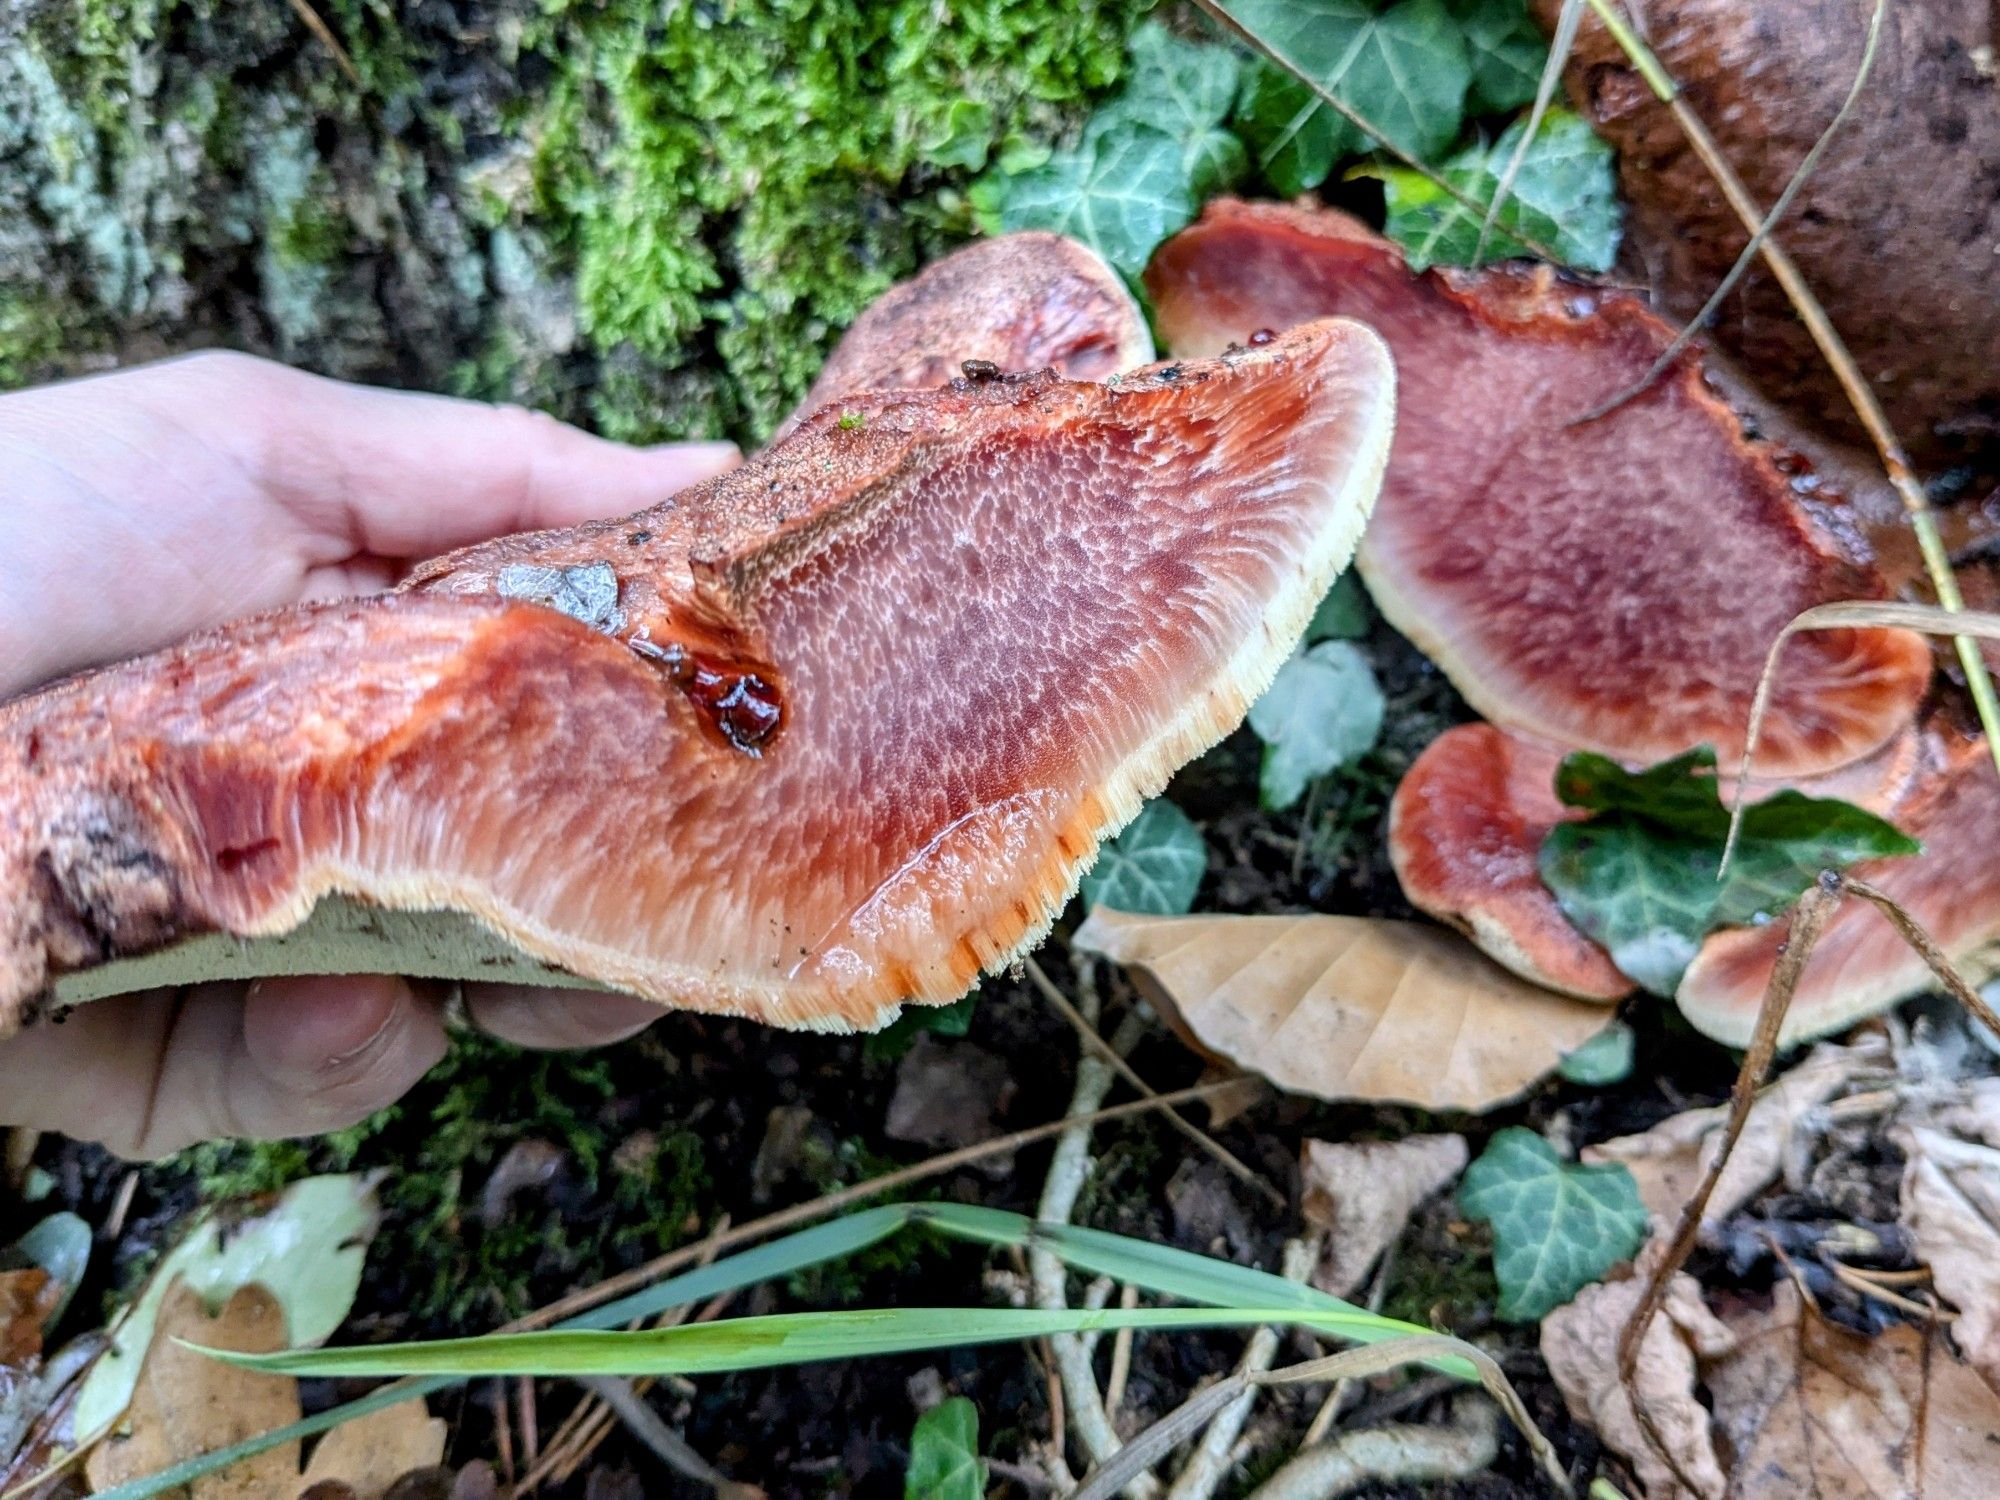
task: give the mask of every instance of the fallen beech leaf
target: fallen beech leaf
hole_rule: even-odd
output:
[[[177,1281],[166,1293],[159,1310],[157,1328],[123,1423],[90,1448],[84,1471],[94,1492],[149,1476],[169,1466],[298,1420],[301,1414],[296,1381],[292,1377],[263,1374],[213,1360],[187,1344],[262,1354],[286,1348],[285,1314],[277,1298],[259,1286],[242,1286],[212,1318],[195,1290]],[[263,1500],[294,1494],[299,1487],[299,1447],[293,1440],[193,1482],[190,1500]]]
[[[1458,1178],[1470,1157],[1462,1135],[1418,1135],[1385,1142],[1304,1141],[1301,1162],[1302,1217],[1307,1225],[1325,1235],[1324,1248],[1311,1283],[1332,1295],[1345,1297],[1359,1287],[1373,1265],[1402,1232],[1415,1208]]]
[[[1809,1111],[1849,1091],[1858,1079],[1888,1067],[1888,1044],[1879,1037],[1864,1037],[1850,1046],[1824,1043],[1765,1088],[1758,1097],[1705,1210],[1704,1224],[1715,1224],[1729,1218],[1777,1180]],[[1693,1195],[1718,1148],[1729,1112],[1727,1105],[1680,1112],[1640,1134],[1612,1139],[1584,1148],[1580,1155],[1587,1164],[1621,1164],[1631,1172],[1645,1207],[1658,1223],[1671,1226]]]
[[[1917,1256],[1929,1267],[1937,1291],[1960,1310],[1951,1325],[1952,1339],[1962,1353],[1990,1381],[2000,1386],[2000,1080],[1985,1078],[1940,1104],[1908,1103],[1889,1133],[1905,1157],[1900,1193],[1902,1223],[1910,1233]]]
[[[1072,937],[1073,945],[1134,967],[1159,1007],[1200,1049],[1264,1076],[1282,1089],[1330,1100],[1402,1101],[1436,1109],[1483,1110],[1518,1096],[1613,1018],[1608,1008],[1550,994],[1508,974],[1450,933],[1422,924],[1328,915],[1145,917],[1098,907]]]
[[[64,1289],[39,1267],[0,1272],[0,1395],[7,1388],[6,1370],[25,1367],[41,1354],[44,1324]]]
[[[1562,280],[1547,267],[1414,274],[1390,242],[1338,211],[1220,199],[1158,251],[1146,274],[1161,336],[1175,353],[1199,357],[1266,330],[1328,315],[1355,316],[1381,331],[1397,357],[1400,408],[1389,470],[1357,564],[1384,616],[1437,662],[1476,709],[1498,724],[1629,762],[1654,762],[1706,742],[1731,770],[1740,761],[1749,709],[1770,642],[1801,608],[1834,600],[1885,596],[1882,578],[1845,558],[1799,502],[1811,466],[1774,445],[1745,437],[1740,417],[1708,386],[1697,358],[1684,357],[1636,398],[1588,421],[1577,420],[1645,375],[1676,332],[1632,293]],[[1777,676],[1757,764],[1765,776],[1811,774],[1847,764],[1884,745],[1910,721],[1933,675],[1928,645],[1911,631],[1868,628],[1791,639]]]
[[[2000,1432],[2000,1398],[1974,1370],[1940,1346],[1926,1353],[1924,1333],[1900,1324],[1871,1339],[1832,1324],[1805,1305],[1791,1281],[1779,1282],[1770,1311],[1725,1316],[1735,1348],[1706,1370],[1717,1437],[1731,1458],[1731,1500],[1990,1500],[1994,1492],[1995,1438]]]
[[[362,1174],[309,1177],[290,1185],[259,1213],[229,1222],[212,1215],[191,1229],[155,1268],[142,1293],[110,1326],[111,1347],[93,1363],[80,1391],[74,1413],[74,1431],[86,1441],[109,1429],[130,1402],[148,1351],[157,1339],[159,1311],[174,1287],[186,1285],[209,1306],[221,1307],[241,1288],[254,1282],[275,1298],[282,1314],[287,1347],[322,1344],[346,1317],[358,1289],[366,1253],[380,1220],[372,1177]]]
[[[395,1481],[410,1471],[434,1467],[442,1462],[447,1438],[446,1422],[431,1416],[421,1396],[337,1426],[321,1437],[297,1483],[302,1490],[318,1483],[339,1482],[358,1500],[379,1500]]]
[[[1696,1397],[1697,1358],[1717,1358],[1733,1346],[1730,1332],[1704,1305],[1698,1284],[1684,1272],[1673,1275],[1661,1312],[1641,1342],[1633,1388],[1693,1487],[1682,1486],[1645,1438],[1633,1410],[1632,1391],[1619,1379],[1617,1348],[1624,1329],[1638,1303],[1660,1247],[1650,1245],[1630,1275],[1584,1288],[1572,1302],[1551,1312],[1540,1325],[1540,1350],[1573,1416],[1593,1428],[1604,1444],[1632,1464],[1648,1500],[1721,1500],[1728,1488],[1709,1430],[1709,1414]]]
[[[1162,365],[1107,386],[1067,382],[1047,372],[838,402],[760,458],[627,520],[498,540],[424,565],[397,594],[308,605],[223,627],[166,652],[76,679],[0,708],[0,1032],[65,973],[56,997],[289,968],[487,978],[555,969],[671,1004],[817,1029],[885,1025],[904,1001],[948,1002],[1046,931],[1096,849],[1180,763],[1232,729],[1290,652],[1366,522],[1393,425],[1393,368],[1378,337],[1334,319],[1213,361]],[[242,944],[292,933],[331,894],[342,946]]]

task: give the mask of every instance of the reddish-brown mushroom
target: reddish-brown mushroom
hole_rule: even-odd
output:
[[[904,1000],[945,1001],[1043,931],[1097,847],[1179,763],[1230,729],[1268,682],[1355,545],[1387,457],[1394,401],[1389,353],[1368,329],[1328,320],[1214,361],[1160,366],[1103,386],[1041,375],[959,382],[941,392],[851,397],[754,462],[625,521],[505,540],[439,560],[400,594],[296,608],[216,630],[172,650],[72,680],[0,708],[0,1031],[53,989],[59,1001],[157,982],[186,968],[215,977],[321,966],[486,977],[524,960],[677,1005],[808,1027],[874,1026]],[[426,951],[396,950],[417,911]],[[289,948],[240,943],[293,933]]]
[[[1708,742],[1727,770],[1740,759],[1751,698],[1770,642],[1796,613],[1816,603],[1880,595],[1874,570],[1841,556],[1801,510],[1792,456],[1745,436],[1736,414],[1706,386],[1697,360],[1685,357],[1642,394],[1593,419],[1592,409],[1640,381],[1673,334],[1636,296],[1573,283],[1544,268],[1412,274],[1393,245],[1338,212],[1222,200],[1160,250],[1146,274],[1162,335],[1175,354],[1202,355],[1312,317],[1350,315],[1378,328],[1397,355],[1400,385],[1398,430],[1383,494],[1360,557],[1361,571],[1384,615],[1440,664],[1471,703],[1493,721],[1557,743],[1647,763]],[[1910,720],[1931,673],[1925,642],[1903,630],[1865,629],[1796,636],[1786,651],[1758,759],[1760,773],[1790,777],[1822,772],[1873,753]]]
[[[1863,863],[1850,873],[1884,890],[1911,914],[1950,959],[1967,962],[2000,936],[2000,862],[1994,859],[1990,839],[2000,816],[2000,781],[1983,738],[1933,726],[1922,733],[1921,773],[1909,778],[1888,806],[1877,809],[1925,846],[1918,856]],[[1794,992],[1783,1033],[1786,1042],[1829,1032],[1936,984],[1923,959],[1877,909],[1857,898],[1848,898],[1825,927]],[[1732,1046],[1746,1045],[1790,924],[1783,917],[1766,927],[1728,930],[1711,935],[1689,967],[1676,994],[1677,1004],[1699,1030]]]
[[[1557,822],[1578,815],[1558,801],[1553,786],[1562,751],[1486,723],[1454,727],[1431,743],[1405,773],[1392,802],[1388,836],[1391,859],[1405,894],[1416,907],[1465,932],[1484,952],[1515,973],[1546,988],[1588,999],[1616,1000],[1635,988],[1602,948],[1572,925],[1539,875],[1540,844]]]
[[[1074,380],[1099,380],[1144,364],[1154,356],[1146,320],[1120,277],[1096,253],[1076,241],[1049,232],[1025,231],[972,242],[890,290],[866,309],[839,342],[781,436],[804,417],[830,403],[863,391],[932,389],[960,375],[967,362],[1010,373],[1050,368]]]
[[[1615,1000],[1635,987],[1601,947],[1573,926],[1540,876],[1538,852],[1555,823],[1580,815],[1560,802],[1553,787],[1561,750],[1493,725],[1475,724],[1450,729],[1424,750],[1403,778],[1392,801],[1388,836],[1391,860],[1412,904],[1467,933],[1482,950],[1516,973],[1551,989],[1588,999]],[[1758,779],[1747,794],[1754,801],[1789,786],[1809,796],[1844,800],[1893,819],[1926,795],[1941,771],[1933,738],[1912,726],[1873,755],[1823,776],[1776,784]]]
[[[1942,461],[2000,437],[2000,260],[2000,118],[1992,60],[2000,29],[1991,0],[1924,0],[1888,6],[1878,55],[1863,90],[1777,231],[1917,458]],[[1840,108],[1862,62],[1871,6],[1833,0],[1635,0],[1634,18],[1759,204],[1770,205]],[[1565,74],[1571,96],[1616,150],[1627,219],[1626,260],[1677,317],[1690,317],[1707,300],[1745,243],[1746,233],[1667,105],[1656,98],[1594,16],[1587,14]],[[1851,407],[1778,283],[1759,262],[1720,308],[1713,331],[1774,397],[1839,433],[1860,438]],[[1535,0],[1551,24],[1561,0]]]

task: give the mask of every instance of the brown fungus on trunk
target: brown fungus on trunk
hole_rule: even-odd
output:
[[[1396,353],[1401,388],[1398,429],[1380,503],[1358,563],[1387,619],[1426,651],[1487,719],[1556,744],[1648,763],[1709,743],[1726,771],[1740,761],[1752,695],[1771,639],[1805,607],[1883,594],[1875,570],[1842,554],[1805,513],[1780,449],[1746,436],[1737,415],[1706,384],[1698,359],[1684,357],[1643,394],[1590,421],[1578,420],[1644,375],[1673,334],[1635,295],[1573,282],[1545,267],[1412,274],[1396,247],[1347,216],[1330,210],[1220,200],[1158,252],[1146,275],[1161,333],[1175,354],[1207,355],[1262,329],[1338,314],[1374,325]],[[1760,773],[1786,778],[1823,772],[1872,754],[1910,721],[1931,674],[1923,639],[1899,630],[1861,629],[1795,637],[1783,659],[1757,763]]]
[[[1993,944],[2000,940],[2000,861],[1993,857],[1993,830],[2000,821],[2000,781],[1984,738],[1936,723],[1921,731],[1922,764],[1877,811],[1924,845],[1918,855],[1860,863],[1847,872],[1892,897],[1975,982],[1995,971]],[[1938,985],[1925,962],[1879,910],[1860,898],[1848,897],[1826,924],[1800,976],[1780,1038],[1787,1044],[1825,1034]],[[1770,978],[1789,932],[1789,918],[1781,917],[1765,927],[1730,929],[1710,935],[1683,977],[1675,1000],[1697,1029],[1731,1047],[1747,1045]]]
[[[825,409],[766,455],[627,520],[502,540],[437,560],[394,595],[303,606],[235,624],[0,706],[0,1033],[35,1005],[196,978],[358,969],[482,978],[548,970],[684,1007],[820,1029],[880,1025],[902,1001],[948,1001],[1043,933],[1098,847],[1178,765],[1236,726],[1355,547],[1389,450],[1395,386],[1387,348],[1364,327],[1315,322],[1254,351],[1099,385],[1036,377],[847,400],[862,422]],[[671,662],[768,689],[779,721],[750,755]],[[542,590],[544,601],[503,597],[501,578]]]
[[[1101,380],[1144,364],[1153,357],[1151,337],[1143,315],[1119,275],[1093,251],[1076,241],[1045,231],[1023,231],[974,242],[935,262],[870,305],[842,337],[800,406],[779,431],[780,438],[807,415],[862,391],[932,389],[975,372],[1021,373],[1050,368],[1073,380]]]
[[[1918,462],[1942,463],[2000,440],[2000,89],[1993,63],[2000,18],[1988,0],[1902,0],[1888,7],[1879,52],[1863,92],[1777,231],[1883,404],[1890,420]],[[1632,0],[1632,17],[1758,203],[1769,206],[1837,113],[1861,63],[1871,6],[1839,0]],[[1594,16],[1587,14],[1565,72],[1571,98],[1617,151],[1627,222],[1625,261],[1679,319],[1695,315],[1736,259],[1748,236],[1681,130]],[[1850,441],[1862,437],[1850,406],[1780,286],[1759,261],[1719,309],[1712,331],[1772,397]],[[1535,0],[1545,24],[1552,25],[1561,0]]]

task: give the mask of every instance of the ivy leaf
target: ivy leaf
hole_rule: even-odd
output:
[[[1466,106],[1472,113],[1501,113],[1514,110],[1533,101],[1547,57],[1547,45],[1522,0],[1447,0],[1447,5],[1459,27],[1466,47],[1472,77]]]
[[[1305,639],[1309,645],[1327,639],[1355,640],[1366,636],[1372,621],[1372,606],[1352,571],[1342,574],[1319,604],[1306,630]]]
[[[1518,233],[1554,251],[1564,265],[1594,271],[1608,270],[1616,253],[1622,222],[1615,186],[1612,150],[1573,112],[1553,107],[1545,114],[1486,242],[1484,261],[1529,254]],[[1492,145],[1477,143],[1449,158],[1440,175],[1480,208],[1473,210],[1415,171],[1384,165],[1367,170],[1384,182],[1387,234],[1401,244],[1412,267],[1473,264],[1485,210],[1525,130],[1525,118],[1516,121]]]
[[[1164,132],[1129,120],[1087,136],[1078,147],[1056,153],[1042,166],[1015,176],[988,176],[975,183],[967,196],[983,229],[990,235],[1024,229],[1047,229],[1083,241],[1123,274],[1136,278],[1159,243],[1191,220],[1199,204],[1189,183],[1182,143]]]
[[[1706,934],[1718,927],[1762,922],[1780,914],[1826,869],[1841,869],[1862,860],[1917,853],[1921,846],[1881,818],[1846,803],[1786,791],[1746,808],[1739,842],[1726,877],[1717,878],[1730,815],[1721,800],[1714,752],[1705,747],[1635,773],[1604,757],[1585,753],[1565,758],[1554,782],[1560,800],[1595,815],[1584,821],[1559,824],[1546,836],[1539,856],[1542,876],[1570,920],[1606,948],[1619,969],[1651,991],[1670,996]]]
[[[1599,1087],[1619,1082],[1630,1076],[1634,1064],[1635,1036],[1632,1028],[1623,1021],[1614,1021],[1564,1057],[1556,1070],[1567,1081],[1593,1087]]]
[[[929,1033],[944,1037],[963,1037],[969,1033],[978,997],[977,987],[956,1001],[944,1006],[910,1005],[886,1028],[868,1035],[863,1042],[863,1060],[872,1063],[897,1061],[910,1051],[920,1036]]]
[[[982,1500],[985,1488],[985,1465],[977,1450],[977,1409],[968,1398],[953,1396],[921,1415],[912,1430],[910,1463],[906,1472],[905,1500]]]
[[[1457,138],[1472,74],[1465,42],[1444,0],[1404,0],[1380,10],[1371,0],[1231,0],[1231,17],[1381,131],[1385,140],[1419,160],[1427,160]],[[1369,144],[1359,130],[1296,76],[1267,64],[1256,65],[1236,117],[1261,169],[1279,192],[1288,196],[1320,185],[1339,159]]]
[[[1260,774],[1260,799],[1266,810],[1279,811],[1295,803],[1311,781],[1365,754],[1379,739],[1386,704],[1367,659],[1355,646],[1343,641],[1325,641],[1287,660],[1270,687],[1250,709],[1247,721],[1266,746]]]
[[[1178,38],[1156,21],[1142,26],[1132,39],[1128,84],[1119,98],[1095,114],[1086,132],[1093,137],[1135,125],[1160,130],[1181,142],[1183,164],[1196,204],[1238,180],[1247,169],[1247,154],[1240,138],[1224,127],[1236,96],[1241,65],[1236,55],[1228,49]]]
[[[1495,1245],[1495,1267],[1501,1289],[1497,1310],[1501,1318],[1522,1322],[1537,1321],[1640,1248],[1648,1232],[1648,1216],[1630,1171],[1623,1164],[1580,1166],[1566,1163],[1541,1135],[1523,1127],[1510,1127],[1496,1134],[1478,1160],[1467,1169],[1458,1191],[1458,1203],[1468,1216],[1491,1222]]]
[[[1101,852],[1096,864],[1083,878],[1080,890],[1088,907],[1104,905],[1116,910],[1153,915],[1181,916],[1190,910],[1207,865],[1207,847],[1198,829],[1176,805],[1161,797],[1149,802],[1119,836]]]

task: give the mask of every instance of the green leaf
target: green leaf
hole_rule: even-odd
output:
[[[1089,135],[1078,147],[1054,154],[1045,165],[1014,177],[982,178],[969,198],[987,233],[1044,228],[1085,242],[1121,273],[1136,278],[1159,243],[1191,220],[1199,203],[1191,188],[1181,142],[1159,130],[1127,120],[1116,128]]]
[[[1632,1028],[1624,1022],[1614,1020],[1601,1031],[1563,1058],[1558,1067],[1559,1075],[1568,1081],[1588,1086],[1603,1086],[1619,1082],[1630,1076],[1634,1061],[1635,1037]]]
[[[1534,97],[1547,58],[1548,46],[1522,0],[1446,0],[1465,42],[1471,71],[1468,110],[1474,113],[1503,113],[1528,104]]]
[[[1519,167],[1480,259],[1486,262],[1530,253],[1515,232],[1553,250],[1565,265],[1593,271],[1608,270],[1617,252],[1621,223],[1610,148],[1574,112],[1550,108]],[[1474,264],[1486,207],[1518,145],[1527,121],[1517,120],[1492,145],[1476,144],[1454,155],[1444,165],[1441,176],[1480,208],[1476,211],[1451,198],[1439,185],[1404,167],[1385,166],[1368,169],[1384,183],[1387,234],[1401,244],[1412,267]]]
[[[947,1037],[964,1037],[969,1031],[979,992],[976,988],[957,1001],[945,1006],[906,1005],[901,1014],[887,1027],[868,1036],[863,1043],[864,1060],[871,1062],[894,1061],[907,1054],[921,1034],[932,1033]]]
[[[978,1452],[977,1439],[978,1414],[973,1402],[965,1397],[951,1397],[922,1415],[912,1431],[910,1460],[905,1481],[905,1500],[982,1500],[985,1488],[985,1465]]]
[[[985,166],[992,136],[993,120],[992,106],[982,101],[962,97],[950,105],[937,129],[918,146],[918,153],[922,159],[936,166],[977,171]]]
[[[1554,783],[1561,801],[1594,814],[1589,820],[1559,824],[1546,836],[1539,856],[1542,876],[1570,920],[1606,948],[1621,971],[1654,993],[1671,996],[1704,937],[1716,927],[1760,923],[1781,914],[1826,869],[1843,869],[1858,861],[1919,852],[1920,845],[1877,816],[1843,802],[1785,791],[1747,808],[1727,877],[1718,878],[1729,816],[1720,796],[1713,751],[1704,747],[1635,773],[1602,756],[1584,753],[1565,758]]]
[[[1191,908],[1207,863],[1207,847],[1198,829],[1177,806],[1164,798],[1150,801],[1116,839],[1102,850],[1094,867],[1082,878],[1081,891],[1087,906],[1105,905],[1120,911],[1159,915],[1183,915]]]
[[[110,1328],[111,1344],[86,1375],[73,1408],[73,1431],[92,1438],[109,1428],[130,1404],[160,1308],[171,1283],[179,1279],[217,1310],[241,1287],[255,1282],[271,1292],[285,1312],[287,1338],[294,1344],[320,1343],[330,1336],[347,1315],[358,1289],[367,1248],[380,1220],[373,1179],[361,1174],[310,1177],[291,1184],[263,1213],[226,1227],[213,1215],[201,1222],[159,1262],[140,1297]]]
[[[54,1303],[43,1320],[44,1333],[51,1332],[62,1317],[87,1270],[93,1238],[90,1226],[74,1212],[60,1211],[42,1219],[18,1239],[10,1251],[0,1255],[0,1267],[17,1258],[42,1270],[59,1289]]]
[[[1341,575],[1320,603],[1307,628],[1305,639],[1309,645],[1327,639],[1356,640],[1367,635],[1373,619],[1372,607],[1355,574],[1350,571]]]
[[[1224,126],[1236,95],[1241,64],[1235,54],[1226,48],[1201,44],[1177,37],[1155,21],[1140,28],[1133,38],[1127,85],[1120,96],[1093,116],[1085,134],[1094,137],[1136,127],[1157,129],[1181,142],[1183,166],[1196,204],[1240,179],[1247,169],[1247,154],[1241,140]]]
[[[1297,801],[1311,781],[1371,750],[1380,735],[1386,703],[1365,655],[1348,642],[1327,640],[1286,661],[1271,686],[1249,710],[1249,725],[1266,744],[1260,777],[1260,797],[1266,810],[1283,810]]]
[[[1519,1126],[1501,1130],[1466,1172],[1458,1191],[1459,1205],[1469,1216],[1491,1222],[1494,1234],[1496,1272],[1502,1289],[1497,1312],[1506,1320],[1526,1322],[1538,1320],[1641,1247],[1648,1229],[1648,1216],[1629,1170],[1623,1165],[1579,1166],[1566,1163],[1540,1135]]]
[[[1444,0],[1405,0],[1381,10],[1369,0],[1232,0],[1230,16],[1383,133],[1383,138],[1419,160],[1428,160],[1457,138],[1472,74],[1466,46]],[[1368,144],[1357,128],[1289,72],[1260,62],[1252,71],[1235,119],[1261,169],[1280,193],[1291,195],[1320,185],[1339,159]]]

